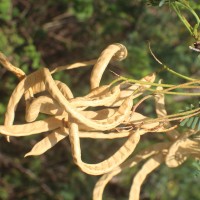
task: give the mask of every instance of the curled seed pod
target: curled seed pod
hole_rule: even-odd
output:
[[[73,64],[62,66],[56,67],[55,69],[51,70],[51,74],[53,74],[53,73],[65,70],[73,69],[82,67],[86,67],[92,65],[94,65],[95,64],[97,60],[92,60],[88,61],[78,62]]]
[[[118,97],[120,92],[119,85],[116,86],[106,93],[97,97],[89,98],[81,97],[73,99],[70,100],[71,105],[75,107],[86,107],[90,106],[94,107],[99,106],[106,106],[112,104]]]
[[[36,156],[40,155],[44,153],[51,148],[60,141],[69,136],[69,132],[68,128],[66,128],[62,127],[52,131],[51,133],[40,141],[35,144],[31,151],[26,154],[25,157],[30,156]],[[80,133],[79,131],[79,137],[82,138],[102,139],[110,139],[121,138],[130,136],[130,133],[126,132],[118,133],[113,133],[105,134],[101,132],[85,132],[81,131]]]
[[[101,177],[96,184],[94,189],[93,192],[93,200],[102,200],[103,198],[103,193],[106,186],[112,178],[121,172],[121,171],[120,167],[118,167],[116,168],[110,172],[105,174],[102,176]]]
[[[140,133],[143,132],[139,130],[132,134],[120,149],[116,152],[109,158],[108,159],[96,164],[90,164],[84,163],[81,159],[81,152],[79,134],[78,125],[70,120],[72,120],[71,118],[69,121],[69,135],[72,151],[73,158],[75,163],[79,166],[80,169],[86,173],[93,175],[98,175],[106,173],[110,171],[116,167],[124,161],[134,150],[140,138]]]
[[[16,67],[9,62],[5,55],[1,52],[0,53],[0,62],[3,66],[5,68],[9,71],[16,75],[20,81],[21,80],[24,79],[26,75],[20,68]],[[10,121],[6,119],[5,121],[5,125],[10,125],[13,123],[11,122]],[[32,92],[33,91],[29,90],[26,95],[26,97],[31,96]],[[9,141],[9,136],[7,136],[7,140]]]
[[[39,71],[37,71],[24,78],[17,86],[13,92],[9,100],[8,107],[7,105],[7,110],[5,114],[5,123],[4,121],[5,126],[9,126],[13,124],[15,115],[15,111],[20,100],[25,92],[29,90],[29,88],[33,88],[37,87],[42,84],[44,86],[42,83],[43,77],[43,72],[42,74],[40,69]],[[33,91],[34,93],[34,90]]]
[[[79,133],[79,137],[82,138],[100,139],[114,139],[128,137],[132,134],[129,132],[111,132],[108,134],[107,134],[100,132],[90,132],[82,131],[80,132]]]
[[[127,116],[132,106],[132,96],[131,96],[125,100],[123,104],[120,106],[119,110],[113,118],[110,118],[110,121],[95,120],[91,120],[86,118],[81,114],[73,107],[71,105],[67,100],[62,94],[57,87],[53,79],[52,78],[50,73],[48,69],[47,68],[43,68],[43,72],[45,79],[45,85],[47,90],[55,100],[59,103],[62,108],[76,120],[76,122],[84,125],[87,127],[94,128],[92,129],[99,130],[109,130],[119,125]]]
[[[168,166],[169,167],[176,167],[180,165],[189,157],[200,158],[199,142],[198,141],[194,141],[189,139],[184,139],[179,141],[178,145],[173,144],[169,151],[169,152],[166,158],[166,163]]]
[[[31,122],[35,120],[41,111],[41,113],[43,113],[53,115],[62,115],[64,112],[64,110],[60,108],[59,104],[54,100],[46,95],[47,96],[41,96],[37,98],[32,99],[27,99],[27,101],[29,100],[29,104],[30,105],[26,106],[26,113],[25,118],[27,122]],[[68,86],[60,81],[55,81],[60,91],[61,91],[65,98],[69,99],[73,98],[73,95],[71,91]],[[38,86],[42,86],[40,87],[34,87],[34,94],[37,94],[44,91],[45,90],[45,86],[44,88],[42,83]],[[31,100],[31,103],[30,101]]]
[[[9,62],[5,55],[1,52],[0,53],[0,62],[3,66],[5,68],[14,74],[20,79],[18,80],[22,80],[26,75],[21,69],[16,67]]]
[[[146,130],[152,129],[158,126],[159,124],[159,122],[155,122],[147,123],[144,122],[151,118],[149,118],[139,113],[135,112],[133,112],[130,117],[130,118],[125,121],[130,124],[136,126],[134,127],[139,127]]]
[[[5,135],[18,137],[20,136],[24,136],[36,134],[53,130],[63,126],[63,120],[62,122],[63,117],[51,117],[44,120],[32,122],[32,123],[18,125],[6,126],[0,126],[0,133]]]
[[[158,93],[154,96],[155,100],[156,112],[159,118],[160,117],[167,116],[167,112],[165,106],[165,98],[164,94],[160,93]],[[178,138],[179,136],[179,132],[176,130],[171,130],[173,131],[169,131],[165,134],[172,140],[174,140]],[[166,121],[164,125],[165,127],[166,128],[172,127],[171,126],[170,122]],[[159,87],[161,86],[157,87],[157,90],[163,90],[163,87]],[[161,81],[158,82],[161,83]]]
[[[74,98],[74,96],[72,92],[68,86],[64,83],[63,83],[60,81],[56,80],[55,82],[57,86],[66,99],[70,99]]]
[[[134,84],[124,83],[125,84],[121,84],[121,91],[119,97],[111,106],[120,106],[123,101],[135,91],[141,87],[142,85],[142,89],[137,92],[138,93],[134,94],[133,99],[137,98],[138,97],[143,94],[145,90],[151,87],[151,85],[143,85],[138,83]],[[147,76],[146,76],[139,81],[141,81],[153,83],[155,81],[156,75],[153,73],[151,74]]]
[[[195,140],[188,139],[184,141],[181,145],[181,154],[186,156],[189,157],[193,157],[197,159],[200,159],[200,148],[199,150],[200,141],[196,140]]]
[[[135,176],[133,180],[133,181],[129,195],[129,200],[139,200],[141,186],[146,178],[148,174],[149,174],[157,168],[158,168],[163,161],[164,159],[162,154],[157,154],[159,155],[155,155],[146,162]]]
[[[13,124],[14,119],[15,115],[15,111],[17,107],[17,105],[19,101],[23,95],[25,90],[24,89],[24,80],[22,80],[15,89],[12,94],[9,100],[8,107],[7,105],[7,110],[5,114],[5,123],[4,121],[5,126],[9,126]]]
[[[49,115],[62,115],[64,114],[64,110],[60,108],[59,104],[54,100],[48,96],[47,95],[45,96],[41,96],[37,98],[34,99],[26,110],[26,114],[25,118],[27,122],[30,122],[35,121],[39,114],[40,113],[48,114]]]
[[[59,128],[57,129],[52,131],[52,133],[47,136],[43,139],[35,144],[33,148],[32,148],[30,152],[29,152],[23,157],[31,156],[35,155],[34,156],[43,154],[44,153],[51,148],[56,144],[63,139],[68,136],[68,132],[66,133],[65,134],[65,129],[63,128]]]
[[[182,135],[173,143],[169,149],[167,156],[166,154],[165,162],[167,166],[172,168],[176,167],[180,165],[187,159],[187,155],[183,153],[183,152],[190,140],[186,138],[188,138],[191,135],[195,134],[198,131],[191,130]]]
[[[107,109],[103,109],[95,111],[86,110],[84,111],[80,111],[80,113],[84,115],[87,118],[95,120],[101,120],[112,116],[117,110],[116,108],[105,108]]]
[[[108,46],[101,54],[97,61],[97,62],[93,68],[90,78],[90,81],[91,89],[93,89],[97,87],[99,87],[102,76],[108,64],[112,58],[116,60],[120,60],[124,59],[127,55],[127,52],[126,47],[121,44],[120,44],[116,43],[118,44],[113,44]]]
[[[97,182],[93,191],[93,200],[102,200],[103,193],[106,186],[112,178],[118,174],[125,169],[128,168],[136,166],[138,163],[152,156],[161,152],[161,151],[164,152],[169,147],[171,143],[166,142],[164,143],[159,143],[149,147],[138,153],[133,157],[129,159],[123,163],[119,166],[114,169],[110,172],[106,174],[103,175]]]
[[[104,94],[109,91],[110,85],[103,85],[98,87],[97,87],[91,90],[90,93],[89,93],[86,95],[85,96],[86,98],[90,98],[97,97]]]

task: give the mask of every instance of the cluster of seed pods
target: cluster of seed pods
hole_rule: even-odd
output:
[[[107,85],[100,85],[101,79],[106,68],[110,62],[123,60],[127,55],[127,49],[121,44],[116,43],[108,46],[101,54],[97,60],[81,62],[66,66],[58,67],[53,70],[46,68],[42,68],[29,75],[27,75],[21,70],[10,63],[2,53],[0,53],[0,63],[7,69],[16,75],[20,81],[13,92],[10,98],[5,116],[5,124],[0,126],[0,134],[6,135],[8,140],[10,136],[18,137],[31,135],[46,132],[51,132],[40,141],[36,143],[32,149],[24,156],[34,156],[43,154],[57,143],[69,136],[74,163],[84,172],[91,175],[103,175],[96,184],[93,194],[93,199],[98,200],[102,199],[103,192],[105,187],[110,180],[124,169],[133,167],[141,161],[148,159],[138,173],[134,177],[130,192],[129,199],[139,200],[141,186],[148,174],[157,168],[164,162],[170,167],[177,167],[185,161],[190,156],[199,159],[199,144],[198,140],[192,140],[188,137],[197,132],[191,131],[184,134],[181,134],[172,127],[169,121],[166,117],[164,94],[160,93],[155,95],[145,96],[133,105],[133,100],[144,94],[144,91],[150,88],[156,77],[154,73],[139,80],[142,82],[133,84],[126,81],[117,80]],[[86,163],[82,159],[80,141],[81,138],[106,139],[127,138],[126,142],[111,156],[103,161],[95,164]],[[69,87],[63,82],[54,80],[51,74],[64,70],[68,70],[80,67],[85,67],[90,65],[94,65],[90,77],[90,90],[87,95],[79,97],[74,97],[73,93]],[[156,133],[160,132],[164,133],[168,136],[169,141],[153,145],[132,157],[128,158],[133,153],[139,142],[143,142],[140,136],[152,132]],[[150,97],[154,97],[156,112],[158,117],[153,119],[136,112],[137,107]],[[24,96],[26,104],[25,124],[14,125],[15,112],[19,102]],[[46,114],[46,119],[42,120],[37,120],[40,113]],[[163,90],[163,87],[157,87],[157,90]],[[96,109],[91,110],[91,107]]]

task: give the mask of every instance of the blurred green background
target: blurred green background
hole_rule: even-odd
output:
[[[116,63],[109,66],[110,69],[119,74],[137,79],[160,68],[159,64],[151,57],[148,47],[149,40],[154,53],[166,64],[178,72],[191,77],[198,77],[200,73],[199,66],[200,59],[197,53],[192,51],[188,48],[194,41],[171,8],[165,6],[156,8],[146,5],[144,1],[134,0],[130,1],[118,0],[56,0],[42,0],[38,1],[32,0],[0,0],[0,49],[14,65],[20,67],[28,74],[44,66],[50,68],[75,62],[97,58],[103,49],[112,43],[122,43],[127,47],[129,54],[126,60],[120,63]],[[11,143],[7,143],[4,137],[0,136],[0,200],[30,200],[34,199],[45,200],[88,200],[92,198],[92,190],[99,177],[91,176],[82,173],[74,164],[72,160],[69,139],[62,141],[42,156],[23,158],[24,154],[28,152],[35,143],[45,135],[39,135],[22,138],[12,138]],[[194,168],[191,160],[176,169],[170,169],[163,165],[157,171],[150,175],[142,188],[141,195],[141,200],[177,200],[200,199],[199,187],[200,177],[194,178]],[[111,154],[124,142],[119,140],[107,141],[102,140],[96,141],[87,139],[82,142],[83,159],[87,161],[99,161]],[[91,68],[85,68],[58,73],[53,77],[68,84],[77,97],[87,93]],[[106,189],[104,200],[112,200],[116,199],[123,200],[127,199],[133,175],[141,165],[135,168],[127,170],[112,180]],[[17,78],[0,66],[0,121],[3,125],[4,116],[9,97],[18,82]],[[199,99],[181,98],[170,96],[167,99],[167,112],[172,113],[177,112],[186,105]],[[166,72],[161,72],[158,77],[165,83],[179,84],[185,82]],[[165,137],[152,135],[142,138],[143,144],[138,148],[142,149],[152,142],[164,141]],[[22,102],[17,112],[16,123],[24,123],[24,106]],[[153,101],[142,108],[145,114],[153,115]],[[104,76],[103,82],[109,82],[116,77],[107,69]],[[200,6],[196,0],[193,5],[199,13]],[[193,17],[186,15],[192,23]]]

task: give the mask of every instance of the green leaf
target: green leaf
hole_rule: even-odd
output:
[[[187,118],[183,120],[180,124],[180,126],[186,126],[184,125],[188,122],[189,118]]]
[[[194,117],[193,117],[189,118],[189,119],[187,123],[187,127],[190,128],[194,119]]]
[[[192,124],[191,128],[194,129],[195,129],[196,126],[199,119],[199,117],[195,117],[195,118]]]

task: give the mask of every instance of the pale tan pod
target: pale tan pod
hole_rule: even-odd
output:
[[[79,62],[73,64],[62,66],[56,67],[55,69],[51,70],[51,74],[61,71],[66,70],[78,68],[82,67],[86,67],[92,65],[94,65],[95,64],[97,60],[96,59],[94,60]]]
[[[168,166],[169,167],[177,167],[183,163],[183,162],[187,160],[188,157],[192,157],[200,159],[200,156],[199,141],[195,141],[185,138],[187,139],[181,140],[180,140],[178,145],[174,147],[174,145],[171,146],[174,148],[170,148],[169,152],[166,158],[166,163]]]
[[[146,130],[152,129],[158,126],[159,124],[159,122],[157,122],[145,123],[146,120],[151,119],[149,118],[148,117],[141,114],[137,112],[133,112],[132,114],[131,112],[131,117],[126,120],[128,124],[131,124],[137,127],[139,127]]]
[[[88,110],[80,111],[80,113],[84,115],[87,118],[95,120],[101,120],[112,116],[117,110],[117,108],[105,108],[107,109],[102,109],[95,111]]]
[[[185,155],[182,153],[182,149],[183,151],[185,143],[187,146],[187,141],[188,143],[189,139],[186,139],[191,135],[192,135],[196,133],[197,132],[193,130],[189,130],[191,131],[186,132],[182,135],[175,141],[174,142],[170,147],[167,156],[166,154],[165,162],[168,167],[173,168],[178,166],[182,164],[187,159],[187,155]]]
[[[35,144],[31,151],[26,154],[25,157],[30,156],[36,156],[40,155],[44,153],[51,148],[60,141],[69,136],[69,130],[66,128],[62,127],[54,130],[47,136]],[[82,138],[102,139],[110,139],[121,138],[130,136],[130,133],[124,132],[126,133],[112,133],[106,134],[99,132],[79,132],[79,137]]]
[[[181,143],[180,152],[183,155],[189,157],[194,157],[200,159],[200,141],[196,140],[189,139],[185,139],[187,140],[183,140],[185,141]]]
[[[91,89],[93,89],[97,87],[99,87],[102,76],[108,64],[112,58],[116,60],[122,60],[126,58],[127,54],[127,52],[126,47],[121,44],[115,43],[117,44],[112,44],[107,47],[101,54],[97,61],[97,62],[94,66],[90,77],[90,81]]]
[[[113,170],[107,173],[106,173],[96,182],[95,187],[93,190],[93,200],[102,200],[103,198],[103,193],[106,186],[112,178],[121,172],[121,171],[120,167],[118,167]]]
[[[186,162],[187,156],[183,156],[179,151],[179,147],[178,143],[176,147],[174,144],[172,149],[171,147],[168,154],[166,157],[166,158],[165,162],[168,167],[173,168],[177,167],[183,163],[185,160]]]
[[[5,115],[5,119],[4,124],[5,126],[9,126],[13,124],[15,115],[15,111],[17,107],[17,105],[23,95],[25,90],[24,88],[24,84],[25,80],[22,80],[15,89],[12,94],[9,100],[9,102],[7,106],[7,109]]]
[[[33,102],[36,98],[35,99],[34,95],[45,91],[45,88],[44,83],[41,79],[41,81],[34,85],[31,86],[33,87],[28,87],[30,88],[26,90],[25,93],[26,110],[25,116],[25,120],[28,122],[34,121],[30,118],[30,114],[31,115],[33,114],[29,113],[30,108],[29,108]],[[35,81],[33,78],[32,81]],[[37,117],[36,115],[35,117]]]
[[[70,102],[72,106],[77,107],[87,107],[92,106],[90,107],[102,106],[106,106],[112,104],[118,97],[120,92],[119,85],[116,86],[106,93],[97,97],[89,97],[91,98],[84,97],[80,97],[72,99],[68,102]]]
[[[121,91],[119,97],[111,106],[120,106],[121,104],[124,100],[126,98],[129,96],[140,87],[142,86],[143,89],[142,90],[137,92],[134,96],[133,99],[137,98],[138,97],[143,94],[144,90],[145,90],[151,87],[151,85],[144,85],[137,83],[135,84],[125,83],[121,85]],[[139,80],[141,81],[153,83],[154,82],[156,77],[155,73],[151,73],[153,74],[148,75],[145,77]]]
[[[72,92],[68,86],[64,83],[60,81],[56,80],[55,81],[55,82],[57,86],[61,92],[64,96],[65,98],[70,99],[74,98],[74,96]]]
[[[109,91],[110,85],[103,85],[98,87],[97,87],[93,89],[86,95],[84,96],[87,98],[97,97],[103,94],[104,94]]]
[[[51,117],[43,120],[37,121],[30,123],[17,125],[5,126],[0,126],[0,134],[11,136],[15,136],[15,137],[31,135],[49,131],[56,129],[63,126],[63,120],[62,122],[63,117],[61,116],[59,117]]]
[[[31,122],[35,120],[41,111],[42,114],[43,113],[52,115],[52,114],[56,115],[60,115],[64,114],[64,110],[60,108],[59,104],[54,100],[46,95],[44,95],[37,98],[31,99],[26,99],[29,103],[26,107],[26,113],[25,118],[27,122]],[[65,84],[60,81],[55,81],[59,89],[65,97],[65,98],[69,99],[73,98],[73,95],[69,87]],[[33,86],[32,89],[33,89],[33,93],[36,94],[45,91],[45,88],[43,82],[41,82],[41,84],[37,86]]]
[[[105,119],[99,120],[99,122],[103,124],[103,123],[110,124],[115,124],[117,125],[113,126],[113,128],[115,127],[125,120],[128,116],[133,105],[132,95],[130,96],[124,100],[124,101],[112,116],[108,117]]]
[[[17,86],[13,92],[9,100],[8,107],[7,105],[7,110],[5,114],[5,123],[4,121],[5,126],[9,126],[13,124],[15,115],[15,111],[20,100],[23,95],[24,95],[25,91],[28,91],[30,87],[33,88],[37,87],[41,87],[41,83],[43,78],[43,73],[40,72],[43,70],[38,70],[40,71],[37,71],[24,78]]]
[[[14,74],[21,80],[27,75],[21,70],[22,69],[16,67],[9,62],[5,55],[1,52],[0,53],[0,62],[3,66],[4,67],[8,70]]]
[[[0,62],[3,66],[5,68],[9,71],[16,75],[20,81],[21,80],[24,79],[26,75],[20,68],[16,67],[9,62],[5,55],[1,52],[0,53]],[[5,124],[9,125],[9,124],[11,125],[12,123],[8,121],[10,120],[5,120]],[[28,91],[30,92],[27,92],[26,96],[31,96],[32,92],[31,94],[31,90]],[[10,141],[9,136],[7,136],[7,141]]]
[[[129,114],[133,104],[132,97],[133,96],[129,96],[128,98],[124,100],[123,104],[119,107],[113,115],[102,120],[95,120],[96,122],[100,122],[101,124],[105,124],[107,126],[113,126],[111,127],[115,128],[119,125],[127,118]]]
[[[67,119],[68,114],[63,110],[55,100],[46,95],[47,96],[41,96],[39,97],[34,99],[27,110],[26,115],[26,121],[29,122],[35,121],[38,116],[39,112],[50,115],[63,115],[63,118],[64,116],[66,121]],[[80,113],[84,115],[87,118],[95,120],[101,120],[111,116],[116,112],[116,109],[115,109],[109,108],[111,109],[103,109],[96,111],[81,111],[80,109]]]
[[[26,114],[25,118],[27,122],[31,122],[36,120],[40,112],[41,113],[42,113],[50,115],[62,115],[64,114],[64,110],[60,108],[59,104],[53,99],[46,95],[42,95],[44,96],[39,96],[39,97],[34,99],[30,104],[28,108],[26,110]]]
[[[79,166],[80,169],[86,173],[93,175],[100,175],[109,172],[123,162],[134,150],[140,138],[140,134],[143,130],[138,130],[129,137],[128,139],[121,148],[117,151],[109,158],[99,163],[95,164],[88,164],[83,162],[81,158],[81,152],[79,134],[78,125],[70,120],[72,120],[73,119],[69,119],[69,135],[72,151],[73,158],[75,163]]]
[[[80,131],[79,133],[79,137],[82,138],[100,139],[114,139],[128,137],[132,134],[129,132],[111,132],[106,134],[101,132],[92,132]]]
[[[31,151],[24,155],[26,156],[23,157],[31,156],[35,156],[40,155],[44,153],[51,148],[60,141],[68,136],[68,133],[64,133],[65,129],[61,128],[59,128],[57,129],[52,131],[52,133],[51,133],[40,141],[36,143],[32,149],[31,150]]]
[[[81,114],[88,119],[95,120],[102,120],[107,118],[113,116],[113,113],[114,115],[117,109],[115,108],[106,108],[108,109],[103,109],[95,111],[91,111],[87,110],[80,111],[80,115]],[[87,128],[89,127],[82,124],[79,124],[79,128],[80,130],[89,132],[92,131],[97,131],[96,129],[92,128]]]
[[[77,122],[78,123],[85,125],[87,127],[93,128],[97,130],[109,130],[115,127],[121,123],[125,118],[126,116],[125,114],[128,114],[129,110],[131,107],[132,101],[131,97],[127,99],[121,107],[122,108],[123,107],[127,108],[124,110],[125,112],[124,115],[120,116],[117,115],[117,118],[114,122],[112,118],[112,123],[105,121],[107,122],[101,122],[101,120],[91,120],[86,118],[81,114],[79,113],[77,109],[76,109],[72,106],[70,104],[67,100],[62,94],[57,87],[55,83],[50,74],[49,70],[46,68],[44,68],[43,71],[45,77],[45,84],[46,88],[52,96],[68,114],[70,114]],[[128,106],[128,110],[127,107],[127,105]],[[121,113],[121,108],[120,111]]]
[[[144,181],[148,175],[149,174],[157,168],[158,168],[163,161],[164,159],[162,154],[157,154],[159,155],[155,155],[146,162],[135,176],[133,180],[131,188],[129,194],[129,200],[139,200],[140,198],[140,193],[141,187]]]
[[[93,200],[102,200],[103,193],[106,186],[112,178],[118,174],[122,171],[127,168],[133,167],[143,160],[144,160],[151,156],[159,153],[170,146],[170,143],[166,142],[164,143],[159,143],[149,147],[136,154],[134,157],[130,158],[119,166],[114,169],[110,172],[106,174],[103,175],[97,182],[93,191]]]
[[[167,112],[165,106],[165,97],[163,93],[156,93],[158,94],[154,95],[156,110],[156,112],[159,118],[160,117],[167,116]],[[171,130],[173,131],[169,131],[165,134],[172,140],[174,140],[178,138],[180,134],[179,133],[177,130]],[[165,124],[164,124],[166,129],[167,128],[171,127],[171,123],[166,120]],[[163,87],[159,86],[156,90],[163,90]],[[161,83],[161,80],[158,82]]]
[[[12,94],[10,98],[8,103],[7,108],[5,115],[4,124],[6,126],[11,126],[13,124],[15,116],[15,111],[17,107],[19,101],[23,95],[24,94],[24,90],[23,83],[24,85],[24,80],[22,80],[15,89]],[[7,135],[7,139],[8,143],[10,141],[10,137],[8,136]]]

